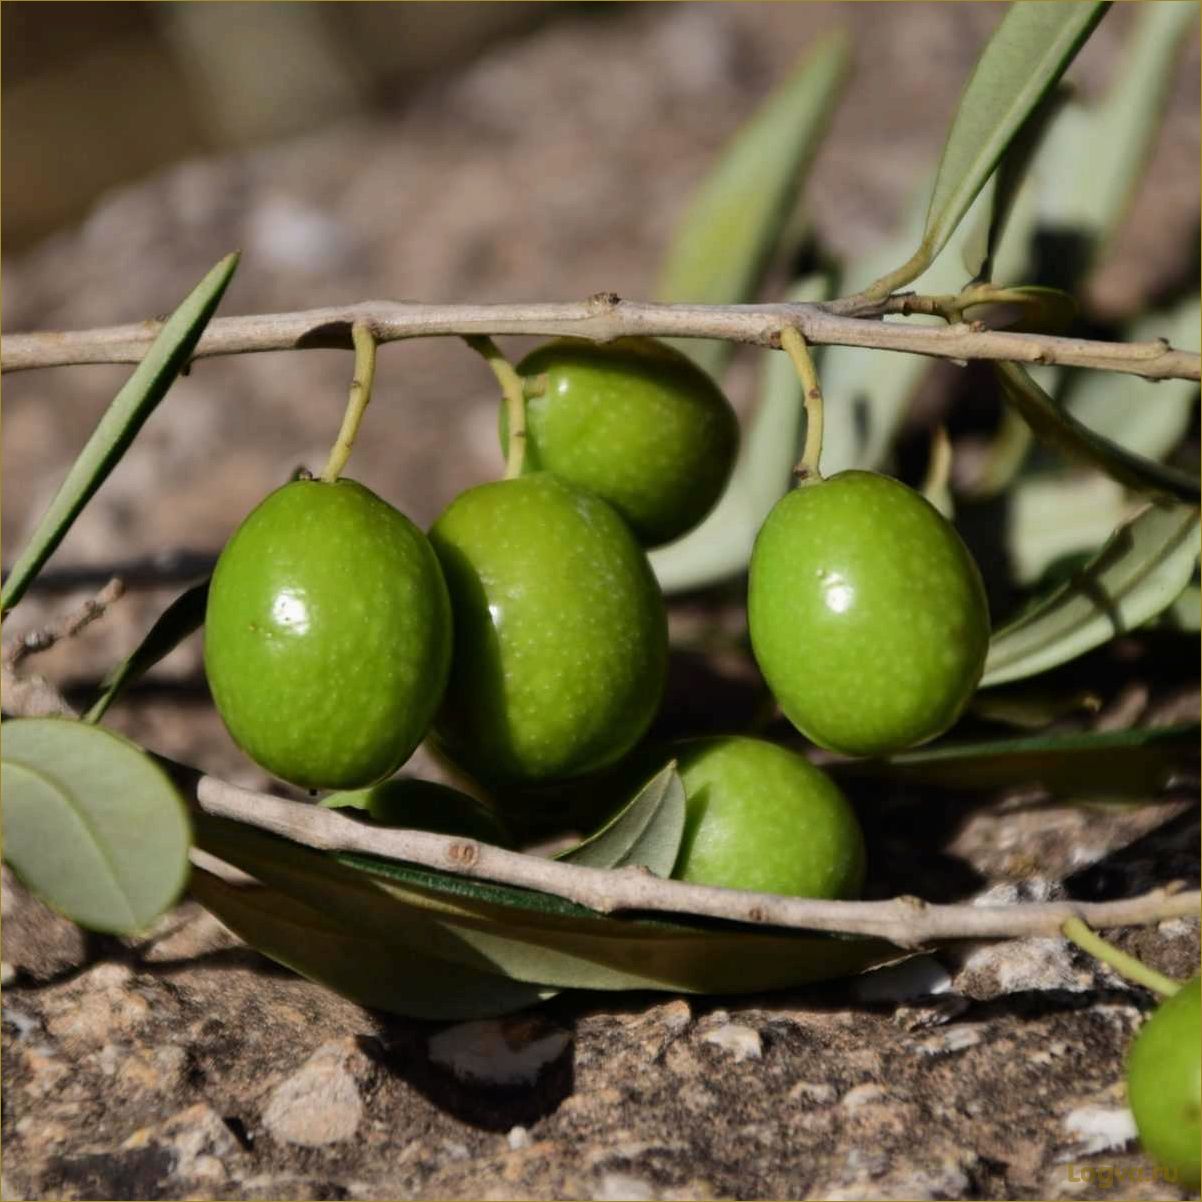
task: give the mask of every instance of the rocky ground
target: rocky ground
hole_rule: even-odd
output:
[[[1121,1056],[1152,1000],[1056,939],[957,950],[869,978],[756,998],[572,995],[507,1021],[445,1026],[371,1014],[279,969],[244,947],[190,902],[140,942],[86,938],[4,878],[3,1197],[220,1198],[1179,1198],[1181,1190],[1151,1178],[1106,1185],[1102,1170],[1144,1171],[1121,1092]],[[6,328],[69,328],[137,319],[168,310],[213,261],[236,245],[245,255],[224,312],[273,311],[385,296],[438,300],[570,299],[601,290],[646,297],[666,235],[713,152],[812,38],[836,22],[853,28],[857,70],[815,168],[807,209],[826,243],[846,255],[882,239],[935,157],[962,82],[1000,5],[681,5],[593,6],[495,48],[459,75],[432,84],[399,112],[228,159],[195,161],[104,198],[86,223],[5,264]],[[179,385],[70,535],[5,635],[14,636],[68,610],[117,570],[131,589],[100,623],[32,662],[74,700],[132,645],[184,580],[208,563],[243,513],[300,462],[321,463],[341,413],[350,364],[343,352],[311,352],[201,362]],[[994,888],[1000,897],[1119,896],[1174,879],[1197,880],[1197,800],[1181,789],[1133,811],[1051,806],[1030,798],[856,798],[872,834],[873,888],[954,901]],[[492,379],[470,353],[448,340],[385,348],[371,415],[351,472],[424,524],[461,488],[498,472]],[[1123,237],[1089,289],[1100,310],[1134,310],[1173,273],[1198,221],[1197,47],[1183,61],[1167,127]],[[5,379],[3,536],[7,550],[20,545],[126,370],[76,367]],[[269,783],[230,743],[209,705],[195,641],[177,651],[111,715],[112,724],[153,749],[252,787]],[[1101,721],[1113,726],[1197,715],[1192,660],[1123,644],[1082,668],[1106,683]],[[742,656],[678,656],[668,706],[678,727],[740,726],[763,708],[759,682]],[[1162,971],[1184,976],[1198,965],[1198,923],[1176,920],[1118,938]],[[1103,81],[1130,18],[1118,5],[1077,65],[1086,91]],[[677,632],[736,617],[692,603],[673,614]],[[738,404],[749,373],[735,373]]]

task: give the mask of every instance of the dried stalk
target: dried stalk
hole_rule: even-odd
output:
[[[366,826],[333,810],[244,790],[212,777],[202,776],[195,787],[198,804],[208,814],[238,821],[317,849],[366,853],[416,864],[448,873],[529,888],[576,902],[600,913],[632,911],[694,914],[755,924],[875,936],[905,948],[948,940],[1057,935],[1067,919],[1077,917],[1093,927],[1137,925],[1198,913],[1200,893],[1160,889],[1138,898],[1098,903],[1056,902],[1001,906],[931,905],[909,897],[870,902],[821,901],[661,880],[639,869],[602,870],[507,851],[457,836]]]
[[[811,345],[838,345],[907,352],[960,361],[979,359],[1069,366],[1121,372],[1152,379],[1200,379],[1199,355],[1172,348],[1164,341],[1120,343],[986,329],[979,323],[958,323],[942,328],[882,321],[877,318],[894,303],[890,299],[875,308],[876,316],[847,316],[839,312],[840,302],[718,306],[656,304],[626,301],[603,292],[581,302],[441,305],[410,302],[374,301],[298,312],[219,318],[210,322],[192,358],[316,347],[351,347],[351,329],[356,322],[367,324],[378,343],[414,337],[520,334],[553,336],[572,335],[604,342],[625,335],[713,338],[777,348],[782,327],[795,327]],[[8,334],[0,351],[0,370],[7,372],[50,366],[92,363],[137,363],[160,330],[160,322],[148,322],[82,331]]]
[[[113,577],[96,595],[88,599],[77,609],[58,621],[28,633],[19,639],[5,645],[0,655],[5,666],[10,669],[17,667],[26,657],[49,649],[62,640],[76,636],[88,625],[104,615],[109,606],[121,598],[125,591],[125,583],[118,577]]]

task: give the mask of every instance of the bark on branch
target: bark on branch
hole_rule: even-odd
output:
[[[409,862],[448,873],[529,888],[570,900],[603,914],[630,911],[694,914],[755,924],[881,937],[903,948],[948,940],[1057,935],[1065,919],[1076,916],[1094,928],[1144,924],[1199,912],[1200,893],[1161,889],[1137,898],[1095,903],[1060,902],[1007,905],[935,905],[904,897],[886,901],[846,902],[791,898],[659,879],[641,870],[590,868],[499,849],[465,838],[425,832],[366,826],[333,810],[249,791],[203,775],[195,787],[198,803],[205,812],[265,830],[317,849],[359,852]]]
[[[780,328],[793,325],[812,345],[838,345],[907,352],[962,361],[976,359],[1070,366],[1121,372],[1152,379],[1200,379],[1199,354],[1175,349],[1163,341],[1120,343],[988,329],[975,322],[936,327],[881,321],[878,315],[893,304],[885,301],[875,316],[847,316],[838,311],[839,303],[712,306],[634,302],[604,292],[579,303],[451,304],[375,301],[298,312],[217,318],[210,323],[194,353],[193,358],[317,347],[350,347],[353,323],[366,322],[378,343],[416,337],[468,335],[574,335],[604,342],[625,335],[718,339],[778,348]],[[72,364],[139,362],[160,329],[160,322],[150,322],[80,331],[7,334],[0,349],[0,368],[5,372]]]

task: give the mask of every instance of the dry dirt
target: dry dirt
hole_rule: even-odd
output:
[[[267,963],[187,902],[143,942],[86,938],[4,878],[4,1198],[1178,1198],[1181,1190],[1151,1178],[1105,1187],[1085,1169],[1144,1170],[1122,1099],[1121,1056],[1152,1001],[1055,939],[925,957],[895,975],[752,998],[572,995],[505,1022],[450,1027],[371,1014]],[[964,78],[1001,5],[596,5],[492,50],[459,75],[431,85],[400,112],[237,157],[195,161],[106,197],[85,222],[4,266],[7,329],[86,327],[159,315],[232,246],[245,252],[224,313],[295,309],[380,296],[436,300],[570,299],[601,290],[646,297],[666,235],[714,151],[812,38],[837,22],[853,28],[857,70],[814,171],[808,210],[825,243],[845,255],[881,239],[931,165]],[[202,362],[180,383],[75,528],[6,632],[11,638],[67,610],[117,570],[135,586],[100,624],[33,662],[76,701],[215,553],[243,513],[300,463],[320,464],[339,420],[350,366],[345,353],[315,351]],[[960,900],[993,886],[1006,898],[1122,896],[1174,878],[1197,881],[1197,800],[1179,792],[1134,812],[909,796],[856,798],[872,833],[873,890]],[[425,524],[464,486],[498,473],[493,383],[472,354],[448,339],[386,347],[354,475]],[[75,367],[6,378],[3,462],[5,562],[27,534],[126,370]],[[1183,60],[1167,125],[1125,235],[1090,289],[1101,308],[1132,310],[1173,275],[1198,223],[1197,46]],[[211,709],[193,640],[112,712],[112,724],[156,750],[250,786],[269,782],[233,748]],[[1192,662],[1127,644],[1093,657],[1082,670],[1107,683],[1108,720],[1117,725],[1198,713]],[[763,711],[762,686],[742,655],[677,657],[664,729],[737,727]],[[1177,920],[1120,940],[1170,974],[1197,969],[1198,923]],[[1077,65],[1083,88],[1099,86],[1130,19],[1117,6]],[[676,630],[739,620],[738,609],[691,603],[674,612]]]

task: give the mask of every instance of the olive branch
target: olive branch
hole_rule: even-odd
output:
[[[781,329],[795,328],[809,343],[905,352],[964,362],[975,359],[1064,366],[1125,373],[1153,380],[1202,378],[1200,355],[1172,347],[1164,340],[1124,343],[988,328],[981,322],[957,320],[943,328],[882,321],[890,313],[950,313],[985,301],[980,286],[953,298],[897,294],[877,302],[848,298],[829,302],[716,305],[655,303],[624,300],[612,293],[598,293],[583,301],[538,303],[433,304],[405,301],[376,301],[282,313],[237,316],[212,319],[192,353],[191,360],[244,353],[317,348],[351,348],[354,326],[367,327],[378,344],[417,337],[510,335],[575,336],[603,342],[631,335],[722,340],[779,349]],[[139,363],[162,328],[161,321],[144,322],[79,331],[41,331],[6,335],[0,350],[0,371],[9,372],[63,365]]]

